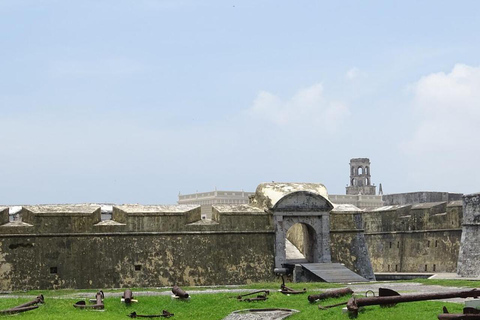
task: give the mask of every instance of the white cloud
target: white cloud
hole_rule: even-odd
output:
[[[345,77],[346,79],[351,81],[358,78],[367,76],[367,74],[356,67],[353,67],[347,71],[345,75]]]
[[[412,86],[413,97],[412,102],[413,112],[416,118],[412,119],[416,124],[416,128],[409,138],[402,146],[402,150],[411,157],[412,162],[417,164],[417,169],[413,169],[412,176],[418,170],[416,175],[419,179],[430,177],[432,183],[439,185],[449,183],[457,186],[460,191],[480,189],[480,186],[476,187],[474,181],[480,181],[480,174],[476,168],[480,160],[480,151],[477,147],[480,143],[480,127],[477,122],[480,117],[480,67],[473,67],[462,64],[456,64],[450,73],[434,73],[423,77]]]
[[[305,125],[315,125],[322,126],[329,131],[333,131],[350,113],[347,106],[339,102],[329,101],[324,97],[322,84],[318,83],[306,88],[301,89],[290,99],[284,100],[273,94],[265,91],[261,91],[254,100],[252,107],[248,110],[250,115],[255,118],[271,122],[279,126],[300,124]]]
[[[348,80],[352,80],[356,78],[360,75],[360,70],[358,68],[354,67],[347,71],[347,72],[345,76]]]

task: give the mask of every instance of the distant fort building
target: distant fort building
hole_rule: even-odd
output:
[[[201,213],[202,219],[211,218],[212,206],[215,205],[219,205],[223,204],[234,205],[249,204],[249,197],[254,195],[256,192],[234,191],[215,190],[213,191],[190,194],[182,195],[179,192],[177,204],[194,205],[201,205]]]
[[[376,195],[376,186],[371,184],[370,161],[368,158],[354,158],[350,160],[350,185],[346,187],[346,195],[329,195],[329,200],[333,203],[339,205],[348,204],[353,205],[361,209],[370,209],[384,206],[383,205],[381,188],[380,184],[380,195]],[[179,194],[177,204],[202,205],[202,217],[206,217],[210,218],[211,209],[212,205],[221,204],[249,204],[249,197],[254,195],[254,192],[234,191],[219,191],[215,190],[213,191],[196,193],[183,195]]]
[[[249,196],[253,196],[255,194],[254,192],[234,191],[225,191],[221,190],[219,191],[215,189],[214,191],[204,192],[191,194],[181,195],[179,192],[178,199],[178,204],[189,204],[204,205],[227,204],[249,204]]]
[[[447,202],[461,200],[463,194],[459,193],[439,192],[424,191],[383,195],[382,184],[379,184],[379,190],[377,195],[376,191],[376,187],[371,180],[371,164],[369,158],[352,158],[349,163],[350,167],[350,183],[346,187],[346,195],[341,195],[329,194],[328,199],[335,205],[353,205],[360,209],[368,210],[385,206],[413,204],[433,202]],[[223,204],[249,204],[249,197],[254,195],[254,192],[234,191],[219,191],[215,190],[213,191],[189,194],[183,195],[179,194],[178,199],[178,204],[202,205],[202,217],[211,217],[211,209],[212,205]]]

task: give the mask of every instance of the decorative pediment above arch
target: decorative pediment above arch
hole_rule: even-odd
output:
[[[326,198],[319,194],[308,191],[296,191],[286,195],[276,202],[272,209],[273,212],[303,212],[322,213],[331,211],[333,207],[332,203]]]

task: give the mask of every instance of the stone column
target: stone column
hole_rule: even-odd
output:
[[[330,218],[328,211],[324,213],[323,212],[321,216],[322,231],[317,235],[321,236],[321,249],[322,254],[321,259],[322,260],[318,262],[327,263],[331,263],[330,241],[330,222],[329,218]]]
[[[463,196],[463,220],[460,251],[457,268],[457,273],[463,277],[478,277],[480,274],[480,193]]]
[[[275,268],[281,268],[283,263],[285,263],[286,259],[285,247],[286,231],[283,222],[283,216],[279,215],[274,215],[275,235]]]

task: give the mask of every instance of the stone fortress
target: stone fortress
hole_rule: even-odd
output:
[[[260,281],[271,281],[275,279],[274,268],[293,267],[294,277],[313,280],[325,280],[321,274],[311,274],[308,264],[323,265],[339,262],[368,281],[385,274],[457,272],[462,276],[477,278],[480,274],[480,248],[477,244],[480,236],[480,194],[463,196],[456,194],[423,192],[384,196],[385,206],[372,209],[361,209],[351,204],[334,204],[323,185],[308,183],[264,183],[259,185],[247,204],[219,204],[213,206],[211,219],[201,219],[200,205],[114,205],[110,220],[101,220],[101,206],[92,204],[25,206],[18,212],[19,220],[9,221],[9,207],[0,207],[0,290],[56,289],[63,288],[152,287],[179,285],[239,284]],[[371,196],[370,167],[359,170],[352,158],[351,181],[346,190],[362,190],[362,196]],[[300,262],[290,258],[286,250],[287,237],[304,256]]]

